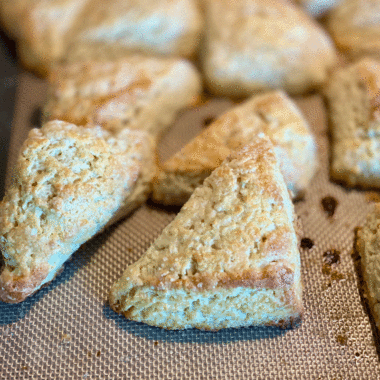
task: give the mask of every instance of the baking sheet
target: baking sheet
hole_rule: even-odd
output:
[[[315,245],[310,249],[304,248],[301,252],[305,313],[302,324],[294,330],[260,327],[222,330],[218,332],[186,331],[167,331],[130,321],[112,311],[106,302],[109,289],[126,267],[140,257],[162,230],[176,216],[177,208],[163,208],[147,203],[129,217],[83,245],[66,265],[63,273],[48,286],[21,304],[13,305],[0,303],[0,379],[231,379],[380,379],[380,366],[370,321],[361,300],[352,252],[355,227],[362,223],[376,194],[347,189],[328,181],[326,120],[322,100],[317,94],[296,100],[309,121],[318,142],[321,165],[303,200],[296,203],[296,211],[303,223],[305,237],[310,238]],[[39,106],[43,103],[46,86],[42,81],[27,73],[20,74],[8,169],[8,174],[17,156],[17,150],[33,124],[38,123]],[[161,158],[166,159],[200,131],[208,120],[234,105],[230,100],[216,99],[182,113],[171,130],[160,144]],[[339,250],[340,262],[330,274],[323,274],[324,251]],[[339,202],[334,215],[330,218],[321,206],[321,198],[333,196]]]

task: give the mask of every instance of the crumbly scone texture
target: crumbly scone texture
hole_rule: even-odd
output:
[[[177,114],[181,109],[191,105],[201,92],[201,82],[199,74],[192,64],[185,60],[168,58],[151,58],[140,55],[134,55],[114,61],[103,60],[79,62],[58,67],[50,76],[47,102],[44,108],[44,120],[59,119],[81,125],[91,122],[100,125],[116,134],[125,128],[144,130],[156,137],[162,134],[172,123]]]
[[[369,213],[363,226],[357,230],[356,241],[356,249],[360,256],[361,260],[361,264],[362,274],[365,285],[365,293],[374,319],[379,330],[380,328],[380,246],[380,203],[374,204],[374,209]]]
[[[330,12],[332,8],[337,6],[342,0],[296,0],[307,12],[309,14],[315,17],[320,17],[327,13],[329,10]]]
[[[127,0],[110,0],[106,1],[98,0],[92,0],[89,4],[86,16],[78,26],[75,37],[69,50],[70,59],[85,59],[100,54],[115,54],[119,51],[125,55],[136,52],[152,55],[159,55],[189,57],[194,54],[198,46],[203,26],[203,18],[196,0]]]
[[[20,302],[35,291],[44,283],[51,280],[62,265],[78,247],[103,228],[131,193],[140,174],[142,165],[142,150],[147,135],[140,131],[125,131],[122,137],[116,137],[99,127],[80,127],[61,121],[53,121],[46,124],[40,129],[32,129],[22,148],[13,176],[13,181],[0,205],[0,245],[6,265],[0,276],[0,300],[7,302]]]
[[[258,133],[263,132],[271,139],[283,175],[288,188],[296,198],[305,191],[318,166],[317,149],[314,137],[309,128],[308,124],[295,104],[283,91],[275,91],[253,97],[241,105],[235,107],[220,117],[205,130],[161,166],[158,176],[154,180],[152,197],[155,202],[173,205],[182,205],[187,201],[192,193],[221,163],[232,151],[244,145],[254,142]]]
[[[207,85],[210,91],[217,95],[236,96],[248,96],[255,92],[273,89],[281,88],[291,94],[299,94],[321,86],[327,79],[329,71],[336,63],[336,53],[332,42],[327,34],[316,22],[300,9],[286,0],[241,0],[237,1],[223,0],[205,0],[206,16],[205,41],[201,55],[204,74]]]
[[[113,286],[110,293],[111,308],[130,319],[169,329],[199,328],[207,330],[254,325],[273,325],[288,326],[300,318],[302,311],[300,265],[294,209],[276,159],[272,143],[261,133],[255,142],[230,155],[194,192],[190,199],[143,256],[136,262],[128,267],[122,276]]]
[[[380,187],[380,101],[379,97],[380,83],[380,62],[369,58],[365,58],[356,63],[337,71],[333,76],[326,91],[326,95],[328,103],[332,141],[331,156],[331,176],[335,179],[343,182],[350,186],[375,187]]]
[[[380,59],[380,0],[342,0],[328,15],[326,25],[338,48],[350,56],[351,58],[356,60],[362,57],[371,57],[376,59]]]

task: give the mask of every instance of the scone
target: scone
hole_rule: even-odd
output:
[[[307,12],[308,13],[315,17],[319,17],[322,16],[333,8],[337,6],[341,0],[296,0]]]
[[[366,56],[380,59],[380,0],[343,0],[328,14],[327,27],[335,42],[338,48],[348,54],[351,58],[356,59]]]
[[[25,11],[27,9],[32,5],[35,0],[0,0],[0,22],[3,29],[13,38],[18,38],[24,34],[23,29],[24,23],[20,22]]]
[[[198,7],[197,0],[110,0],[106,1],[92,0],[88,7],[86,15],[81,19],[81,23],[78,27],[68,53],[70,59],[80,59],[95,58],[98,54],[117,55],[138,52],[150,55],[166,55],[186,57],[192,56],[196,51],[203,26],[202,16]]]
[[[274,325],[284,327],[292,326],[300,319],[302,312],[302,290],[300,274],[300,259],[297,241],[294,209],[276,159],[273,147],[269,139],[261,134],[254,143],[232,154],[194,192],[190,199],[143,256],[136,262],[128,267],[121,277],[113,286],[110,293],[110,305],[116,311],[133,320],[168,329],[196,328],[208,330],[255,325]]]
[[[365,286],[365,294],[369,304],[374,319],[378,329],[380,329],[380,254],[380,203],[377,203],[369,214],[363,226],[358,229],[356,239],[356,249],[360,256],[361,260],[361,264],[362,274]]]
[[[0,203],[0,246],[5,262],[5,267],[0,275],[0,301],[14,303],[22,301],[52,279],[63,264],[79,246],[105,227],[114,215],[122,209],[130,211],[129,199],[134,202],[142,196],[137,194],[136,187],[147,195],[147,189],[142,190],[142,184],[147,182],[144,166],[150,166],[152,172],[153,157],[151,150],[151,137],[142,131],[123,131],[121,135],[116,137],[99,127],[80,127],[60,121],[53,121],[45,125],[40,129],[32,129],[22,148],[13,177],[13,182]]]
[[[235,1],[225,0],[206,0],[206,18],[205,41],[201,56],[205,80],[210,91],[217,95],[221,95],[239,97],[248,96],[255,92],[271,89],[281,88],[292,94],[299,94],[321,86],[327,79],[330,68],[336,64],[336,53],[330,38],[318,24],[297,7],[286,0],[239,0]]]
[[[60,119],[80,125],[90,122],[97,124],[113,132],[117,132],[125,128],[144,130],[155,136],[161,135],[172,123],[176,115],[181,109],[191,105],[201,93],[201,82],[199,74],[193,66],[187,61],[179,59],[146,57],[141,55],[133,55],[116,61],[90,60],[62,66],[53,71],[49,79],[50,84],[47,102],[43,112],[44,120]]]
[[[8,21],[8,12],[11,21],[14,17],[15,27],[8,26],[8,28],[17,40],[17,46],[18,56],[23,64],[29,69],[41,75],[46,75],[54,64],[65,56],[67,49],[67,45],[72,39],[72,33],[80,19],[85,7],[91,0],[48,0],[22,1],[18,0],[14,3],[19,6],[9,5],[7,6],[3,5],[3,17]],[[5,0],[6,5],[9,0]]]
[[[337,71],[333,76],[326,92],[329,109],[329,115],[331,127],[332,142],[331,153],[331,176],[335,179],[343,182],[350,186],[375,187],[380,187],[380,103],[379,99],[380,83],[380,62],[366,58],[354,64]]]
[[[285,182],[296,198],[305,190],[316,171],[318,164],[316,143],[307,123],[295,104],[281,90],[260,95],[256,95],[241,105],[237,106],[212,123],[209,127],[163,164],[153,185],[153,200],[158,203],[180,205],[186,202],[196,187],[200,185],[221,163],[235,148],[255,142],[258,132],[263,132],[270,137],[274,145],[274,150],[279,162]]]

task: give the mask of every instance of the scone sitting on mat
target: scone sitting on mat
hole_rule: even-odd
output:
[[[299,251],[297,245],[297,227],[293,206],[277,162],[272,144],[268,138],[260,134],[254,143],[230,155],[194,192],[190,199],[143,256],[136,262],[128,267],[122,276],[113,286],[110,293],[110,304],[114,310],[133,320],[168,329],[198,328],[208,330],[255,325],[274,325],[284,327],[293,326],[301,318],[302,306]]]
[[[193,104],[201,92],[201,81],[198,73],[191,63],[185,60],[166,58],[151,58],[140,55],[133,55],[128,57],[114,61],[85,61],[58,67],[52,73],[49,79],[50,85],[47,102],[44,108],[43,115],[45,120],[59,119],[78,124],[94,123],[114,132],[118,132],[124,128],[145,130],[158,137],[170,126],[178,112],[182,109]]]
[[[334,7],[338,5],[341,0],[296,0],[309,14],[315,17],[319,17],[323,15],[329,11]]]
[[[250,95],[255,92],[271,89],[281,88],[291,94],[299,94],[321,86],[327,79],[330,68],[335,65],[337,57],[333,44],[327,34],[315,21],[296,6],[285,0],[206,0],[206,23],[204,48],[202,52],[202,64],[207,86],[214,94],[238,97]]]
[[[380,62],[366,58],[357,63],[337,71],[332,78],[326,93],[329,107],[329,115],[331,127],[332,142],[331,151],[331,175],[334,179],[344,182],[347,186],[380,187],[380,102],[379,98],[380,84]]]
[[[136,206],[136,199],[142,199],[141,192],[145,192],[145,199],[148,191],[141,188],[149,181],[140,177],[147,174],[143,171],[143,166],[150,166],[151,173],[153,160],[151,137],[142,131],[123,131],[121,135],[116,137],[99,127],[80,127],[60,121],[54,121],[44,125],[41,129],[32,129],[22,148],[13,177],[13,182],[0,203],[0,246],[6,264],[0,276],[0,300],[11,303],[20,302],[40,288],[44,284],[52,280],[63,264],[79,246],[89,239],[103,228],[122,207],[130,212],[129,198]],[[140,195],[135,190],[138,184]]]
[[[329,13],[326,25],[338,48],[346,53],[353,59],[357,59],[361,57],[369,56],[380,60],[380,0],[342,0],[337,7]]]
[[[223,115],[209,126],[206,130],[187,144],[184,148],[163,164],[159,173],[153,184],[153,198],[156,202],[165,204],[180,205],[186,202],[196,187],[200,185],[206,177],[210,175],[232,151],[240,146],[254,142],[258,133],[263,132],[270,137],[274,145],[274,149],[287,185],[292,192],[294,196],[299,196],[305,190],[316,171],[318,164],[316,143],[307,123],[298,108],[286,94],[280,91],[276,91],[253,97],[241,105],[237,106]]]
[[[361,258],[361,264],[362,274],[365,286],[365,294],[378,329],[380,330],[380,203],[376,203],[374,207],[373,211],[369,213],[363,227],[358,229],[356,239],[356,249]]]

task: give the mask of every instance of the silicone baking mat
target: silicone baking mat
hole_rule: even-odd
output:
[[[371,202],[379,197],[376,193],[351,190],[330,182],[328,178],[328,143],[323,102],[317,94],[296,101],[304,112],[318,141],[321,165],[304,198],[296,203],[296,211],[303,223],[305,240],[301,252],[305,312],[302,324],[294,330],[260,327],[233,329],[216,332],[188,331],[167,331],[130,321],[112,311],[107,304],[107,294],[112,284],[121,274],[127,265],[138,259],[163,229],[175,216],[177,209],[163,208],[148,203],[121,222],[91,240],[80,248],[66,265],[63,273],[49,285],[21,304],[11,305],[0,303],[0,379],[271,379],[380,379],[380,366],[371,323],[362,301],[358,286],[358,278],[352,253],[355,227],[361,224],[371,207]],[[40,107],[45,95],[45,84],[31,74],[21,73],[19,83],[9,158],[8,174],[16,158],[18,150],[30,128],[40,125]],[[161,158],[166,159],[194,136],[214,117],[233,105],[230,100],[214,99],[181,114],[170,132],[165,136],[160,145]],[[337,201],[335,212],[322,206],[322,198],[331,197]],[[326,271],[325,260],[330,259],[335,262],[332,271]]]

